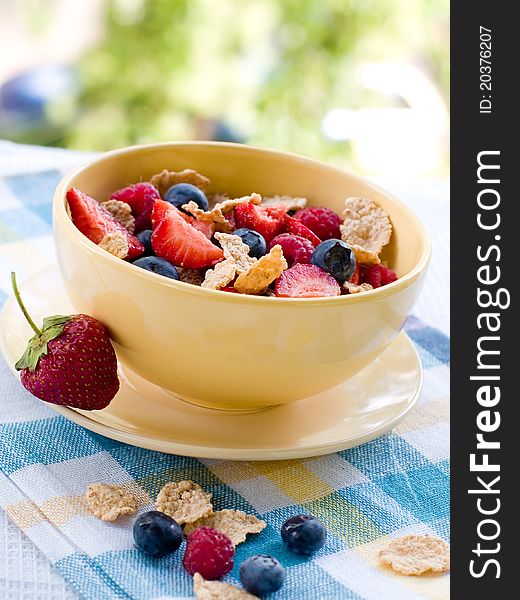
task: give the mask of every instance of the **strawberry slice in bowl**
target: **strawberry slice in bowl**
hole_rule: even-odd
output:
[[[215,231],[215,226],[213,223],[201,221],[190,215],[182,211],[179,211],[174,205],[166,201],[160,200],[155,202],[151,217],[152,226],[154,229],[169,210],[177,210],[182,218],[193,227],[203,233],[208,239],[212,238]]]
[[[156,255],[178,266],[189,269],[201,269],[211,267],[225,258],[222,249],[213,244],[203,232],[195,228],[186,220],[178,209],[166,202],[160,202],[152,215],[152,220],[155,224],[151,239],[152,247]],[[171,208],[162,205],[167,203]]]
[[[71,188],[66,195],[71,215],[72,221],[81,232],[94,243],[99,245],[107,235],[116,234],[121,235],[125,240],[128,245],[127,255],[123,258],[134,259],[141,255],[145,250],[143,244],[120,223],[103,207],[95,200],[86,194],[75,188]]]
[[[154,203],[153,209],[151,215],[151,219],[152,229],[156,229],[155,228],[163,218],[168,211],[174,208],[172,204],[166,201],[162,200],[158,200],[158,201]]]
[[[235,206],[233,213],[236,229],[244,228],[251,229],[261,234],[268,244],[283,228],[284,224],[284,217],[286,212],[286,208],[282,206],[277,206],[267,207],[257,206],[251,203],[245,203]]]
[[[277,297],[292,298],[309,298],[338,296],[342,293],[338,282],[330,275],[318,266],[311,264],[295,263],[293,266],[283,272],[281,276],[276,280],[275,287],[275,293]]]

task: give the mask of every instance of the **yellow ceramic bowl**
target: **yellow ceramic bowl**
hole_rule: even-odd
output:
[[[401,330],[419,294],[430,257],[430,244],[423,225],[401,202],[367,182],[344,171],[294,155],[235,144],[191,142],[132,147],[107,153],[64,177],[55,192],[53,212],[54,236],[60,269],[74,309],[97,317],[109,328],[121,364],[177,396],[203,406],[227,409],[254,409],[297,400],[329,389],[352,377],[377,357]],[[371,197],[389,213],[395,230],[383,256],[399,275],[399,280],[380,289],[350,296],[309,299],[286,299],[238,295],[209,290],[161,277],[136,267],[100,249],[77,230],[66,211],[66,191],[73,185],[100,201],[107,200],[111,192],[131,183],[146,179],[165,168],[172,170],[192,168],[211,178],[211,191],[224,191],[234,197],[256,192],[265,195],[285,194],[309,197],[311,204],[327,206],[341,214],[346,196]]]

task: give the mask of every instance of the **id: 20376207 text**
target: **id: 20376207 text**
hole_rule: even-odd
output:
[[[479,74],[480,97],[479,112],[482,114],[491,114],[492,110],[492,30],[480,25],[480,65]]]

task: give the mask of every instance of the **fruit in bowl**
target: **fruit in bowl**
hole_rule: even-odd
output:
[[[113,192],[107,202],[100,203],[74,187],[67,191],[67,200],[73,222],[83,234],[107,252],[156,274],[211,289],[247,294],[291,298],[325,297],[365,292],[397,280],[397,274],[385,265],[380,265],[379,254],[390,241],[392,230],[390,219],[386,212],[369,198],[346,198],[342,218],[337,213],[326,207],[306,206],[308,199],[286,196],[263,197],[256,193],[231,199],[223,189],[207,197],[204,191],[211,180],[193,170],[187,169],[180,172],[163,171],[152,176],[149,182],[139,182]],[[151,182],[159,183],[165,179],[176,182],[162,194]],[[298,267],[293,265],[310,263],[314,266]],[[188,182],[196,181],[200,187]]]
[[[77,310],[97,317],[109,327],[120,364],[181,398],[209,408],[254,409],[301,399],[329,389],[357,373],[381,353],[400,331],[420,291],[430,252],[427,235],[417,218],[396,199],[356,177],[320,163],[287,154],[239,145],[212,143],[172,143],[130,148],[109,153],[66,176],[56,190],[54,205],[54,234],[60,268],[69,297]],[[95,218],[92,227],[88,217],[78,220],[70,206],[70,198],[82,197]],[[135,185],[145,186],[147,193],[135,193]]]

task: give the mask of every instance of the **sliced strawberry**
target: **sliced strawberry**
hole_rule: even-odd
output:
[[[275,293],[277,297],[303,298],[318,297],[339,296],[341,292],[340,286],[336,280],[318,266],[311,264],[296,263],[291,267],[284,271],[276,281],[275,286]]]
[[[208,239],[212,238],[215,231],[215,227],[213,223],[209,223],[197,220],[196,218],[181,211],[179,211],[180,216],[188,223],[196,229],[202,232]],[[166,212],[175,208],[170,202],[160,200],[155,202],[151,217],[152,226],[155,228],[164,216]]]
[[[185,220],[188,223],[193,227],[204,234],[208,239],[212,238],[215,231],[215,224],[198,220],[196,218],[181,211],[179,211],[181,215]]]
[[[262,209],[266,213],[274,219],[283,221],[284,216],[287,212],[286,206],[282,204],[282,205],[267,206],[257,207]]]
[[[130,185],[115,192],[111,195],[111,199],[123,201],[130,205],[132,213],[135,218],[135,232],[137,233],[143,230],[151,228],[151,214],[155,201],[161,199],[159,192],[154,186],[147,182],[141,182],[136,184]]]
[[[170,205],[171,209],[165,210],[161,219],[155,226],[151,239],[152,247],[156,255],[167,260],[176,266],[191,269],[209,268],[224,258],[223,251],[209,241],[207,237],[200,231],[191,226],[183,217],[178,209]]]
[[[234,215],[235,223],[237,228],[246,228],[254,230],[261,234],[268,244],[282,229],[284,221],[285,209],[283,206],[266,207],[257,206],[250,203],[238,204],[234,209]]]
[[[362,283],[368,283],[374,288],[378,288],[398,280],[397,274],[392,270],[381,264],[370,264],[365,267],[362,274]]]
[[[80,231],[94,243],[99,244],[107,234],[119,232],[124,235],[128,243],[129,248],[127,258],[132,259],[141,255],[144,251],[144,247],[138,239],[133,235],[122,225],[103,207],[95,200],[79,190],[75,188],[71,188],[67,193],[67,198],[73,222]]]
[[[285,214],[284,221],[284,229],[286,233],[290,233],[304,238],[308,240],[312,243],[314,247],[318,246],[321,242],[320,238],[315,234],[307,227],[302,223],[293,217]]]
[[[174,208],[172,204],[166,201],[159,200],[154,203],[153,209],[151,215],[151,220],[152,228],[156,227],[162,219],[164,217],[165,213]]]
[[[233,285],[229,285],[219,289],[222,291],[232,293],[241,293],[237,291]]]

